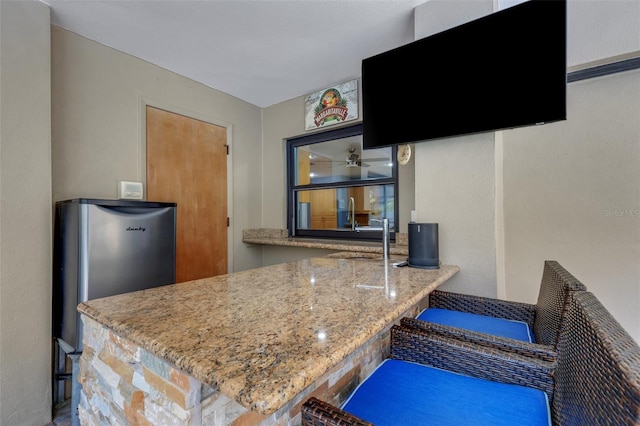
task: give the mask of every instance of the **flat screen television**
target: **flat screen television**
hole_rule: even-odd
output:
[[[530,0],[453,28],[362,60],[363,144],[366,149],[507,129],[552,122],[566,119],[566,0]]]

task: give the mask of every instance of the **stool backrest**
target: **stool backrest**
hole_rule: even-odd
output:
[[[569,295],[568,316],[563,324],[558,345],[558,363],[555,375],[556,382],[552,404],[553,424],[562,425],[640,425],[640,347],[610,314],[591,292],[574,292]]]
[[[587,291],[586,287],[556,261],[548,260],[544,263],[543,274],[538,299],[536,306],[536,313],[533,326],[533,330],[537,343],[549,346],[556,347],[558,342],[560,329],[563,320],[567,312],[567,297],[570,292],[577,291]]]

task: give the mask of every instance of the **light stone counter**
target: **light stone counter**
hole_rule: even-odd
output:
[[[308,248],[371,253],[382,253],[382,241],[363,241],[345,239],[339,240],[335,239],[305,238],[288,237],[288,231],[283,229],[258,228],[260,229],[249,229],[243,230],[243,242],[250,244],[273,246]],[[405,255],[405,261],[408,254],[408,235],[405,233],[395,233],[396,242],[391,244],[389,251],[391,255]]]
[[[85,347],[80,364],[83,389],[80,418],[86,421],[103,421],[117,409],[101,407],[106,404],[120,405],[126,422],[144,415],[147,422],[170,421],[148,411],[161,394],[179,408],[185,424],[231,424],[228,410],[226,420],[205,420],[205,398],[215,393],[217,399],[207,405],[220,404],[217,394],[239,403],[235,410],[244,412],[244,423],[289,424],[304,399],[318,389],[317,382],[384,331],[408,313],[412,315],[430,292],[459,271],[457,266],[443,265],[437,271],[392,266],[391,262],[405,260],[405,256],[395,256],[388,262],[379,259],[332,257],[311,258],[142,291],[88,301],[78,307],[85,323]],[[197,388],[195,396],[175,397],[176,388]],[[167,363],[157,371],[151,375],[152,363]],[[163,373],[168,383],[156,384]],[[106,402],[94,403],[100,395]],[[105,365],[111,368],[107,374]]]

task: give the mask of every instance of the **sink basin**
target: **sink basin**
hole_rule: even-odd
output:
[[[327,257],[340,259],[353,260],[383,260],[381,253],[356,252],[341,252],[327,255]]]

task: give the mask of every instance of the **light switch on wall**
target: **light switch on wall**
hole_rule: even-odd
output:
[[[143,200],[143,186],[141,182],[119,181],[118,194],[118,199],[128,199]]]

